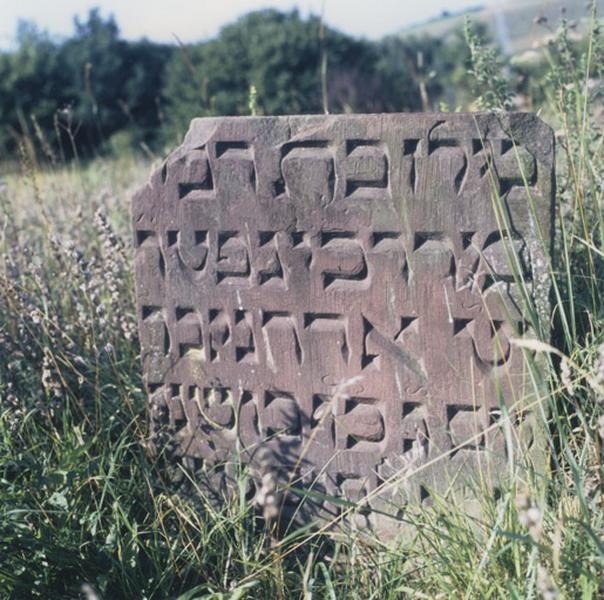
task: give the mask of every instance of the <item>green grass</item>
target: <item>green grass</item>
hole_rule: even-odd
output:
[[[409,513],[416,531],[390,548],[351,531],[346,536],[301,529],[280,537],[259,519],[253,506],[240,497],[216,509],[198,491],[193,502],[173,492],[165,483],[160,466],[147,450],[148,433],[134,312],[128,209],[132,192],[146,180],[151,164],[134,158],[100,159],[86,165],[39,165],[23,151],[20,158],[21,172],[7,176],[0,191],[0,598],[77,598],[85,584],[88,598],[337,598],[353,599],[426,598],[601,598],[604,594],[604,504],[602,495],[604,415],[604,139],[600,125],[601,97],[589,78],[602,82],[600,45],[594,37],[584,56],[573,58],[563,35],[547,56],[552,66],[542,85],[548,100],[541,113],[554,126],[558,143],[556,257],[550,266],[553,284],[552,339],[534,340],[526,350],[540,395],[531,397],[546,430],[551,467],[510,481],[497,500],[476,489],[483,516],[476,520],[449,498],[436,498],[434,510]],[[480,90],[486,103],[502,98],[502,81],[494,81],[492,89]],[[486,89],[492,72],[484,57],[474,65],[490,76],[478,79]]]

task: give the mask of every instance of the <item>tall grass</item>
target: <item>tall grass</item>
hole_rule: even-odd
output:
[[[352,529],[347,537],[302,530],[278,537],[242,495],[218,509],[205,501],[201,491],[194,503],[172,492],[147,449],[146,409],[134,316],[128,208],[131,193],[145,181],[150,164],[132,157],[66,165],[57,160],[35,163],[25,145],[19,159],[21,173],[6,176],[0,185],[0,594],[1,598],[182,598],[507,598],[598,598],[604,595],[604,509],[602,496],[604,420],[604,173],[602,122],[602,56],[598,31],[592,31],[584,54],[575,56],[565,28],[544,52],[550,66],[542,85],[547,101],[540,113],[555,128],[558,148],[555,258],[549,266],[553,285],[552,335],[523,343],[537,383],[533,401],[546,432],[551,465],[518,483],[512,477],[497,499],[483,493],[481,519],[466,515],[462,506],[436,496],[434,510],[412,512],[415,529],[394,547],[364,538]],[[496,108],[509,100],[500,71],[468,31],[481,106]]]

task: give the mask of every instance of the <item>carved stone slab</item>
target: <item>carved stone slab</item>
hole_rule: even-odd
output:
[[[409,114],[194,119],[183,145],[173,152],[134,199],[135,274],[142,355],[156,445],[168,438],[171,457],[219,494],[236,474],[238,459],[260,472],[269,463],[300,487],[356,501],[371,493],[370,506],[397,510],[406,503],[429,503],[432,489],[443,493],[460,471],[470,475],[486,463],[495,475],[504,470],[506,449],[497,421],[502,418],[501,401],[510,408],[513,424],[529,447],[533,441],[526,413],[516,409],[528,376],[519,349],[511,346],[508,337],[523,335],[528,326],[511,264],[515,264],[542,309],[547,307],[546,257],[552,220],[553,142],[551,130],[531,114]],[[307,510],[334,515],[339,508],[317,499]],[[388,487],[383,483],[404,470],[415,473]]]

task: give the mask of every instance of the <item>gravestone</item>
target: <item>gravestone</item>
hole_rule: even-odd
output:
[[[273,468],[294,488],[314,491],[300,514],[337,515],[339,508],[329,497],[340,497],[397,515],[405,504],[429,505],[434,492],[444,493],[454,481],[468,480],[487,465],[493,488],[505,470],[508,449],[498,422],[505,418],[527,452],[536,441],[532,413],[520,403],[530,384],[522,353],[509,339],[526,335],[530,325],[515,276],[521,275],[542,315],[548,304],[547,267],[553,200],[553,137],[549,128],[531,114],[481,113],[195,118],[182,146],[173,151],[134,199],[135,275],[142,356],[156,447],[219,497],[237,477],[242,461],[254,475]],[[364,515],[363,525],[374,525],[371,515]],[[295,493],[286,500],[295,507]]]

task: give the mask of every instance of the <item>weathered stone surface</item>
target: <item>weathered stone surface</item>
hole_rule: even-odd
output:
[[[218,493],[235,474],[239,458],[257,472],[271,466],[296,477],[296,486],[355,500],[371,493],[370,505],[394,513],[405,503],[430,503],[430,490],[444,491],[459,472],[471,474],[487,463],[494,478],[505,469],[506,449],[497,421],[502,418],[500,399],[510,408],[513,423],[529,447],[532,439],[528,414],[516,409],[528,376],[519,350],[509,344],[509,336],[523,334],[528,326],[509,260],[510,249],[543,310],[547,303],[546,257],[552,220],[553,142],[552,132],[534,116],[525,114],[393,114],[194,119],[183,145],[170,155],[132,202],[136,242],[135,271],[143,363],[150,401],[150,419],[158,440],[165,429],[173,435],[173,457]],[[337,507],[319,500],[307,510],[336,514]],[[392,486],[383,483],[401,471],[408,473]]]

